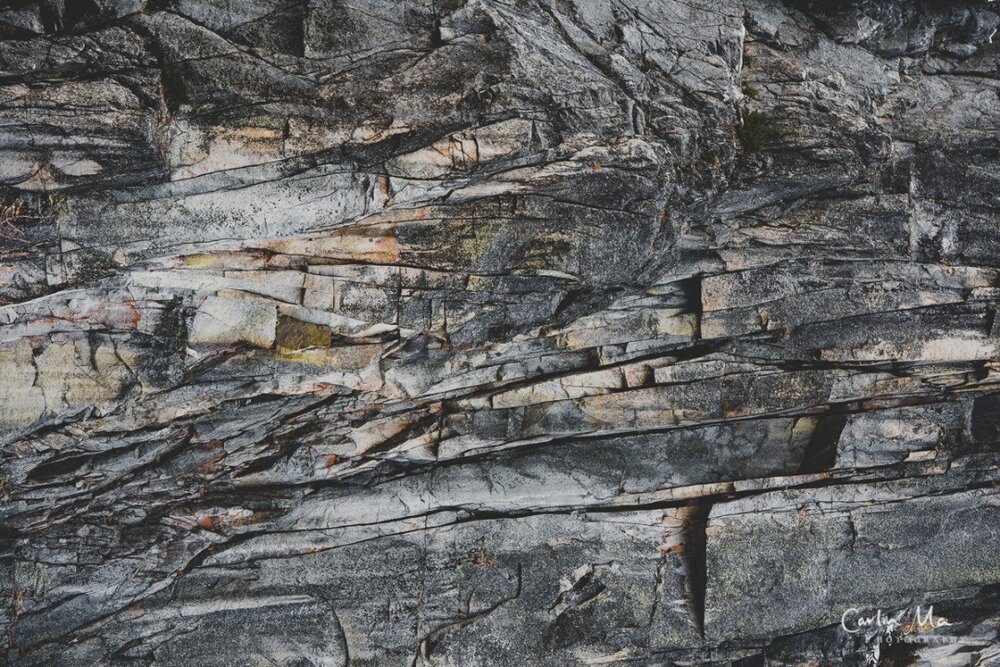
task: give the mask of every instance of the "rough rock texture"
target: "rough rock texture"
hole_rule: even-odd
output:
[[[4,663],[19,666],[441,666],[684,665],[1000,665],[1000,324],[1000,37],[1000,8],[985,0],[9,0],[0,6],[0,625]],[[901,647],[839,628],[846,608],[901,610],[921,603],[949,620],[952,642]]]

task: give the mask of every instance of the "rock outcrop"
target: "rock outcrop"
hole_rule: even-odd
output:
[[[0,624],[9,666],[270,666],[857,665],[1000,665],[1000,326],[995,322],[1000,284],[1000,8],[986,0],[245,0],[13,0],[0,7]],[[896,614],[920,604],[951,624],[902,643],[876,628],[847,633],[841,621],[850,609]]]

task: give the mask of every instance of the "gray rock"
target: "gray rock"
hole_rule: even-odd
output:
[[[997,485],[1000,445],[998,161],[1000,10],[982,1],[648,0],[292,0],[18,0],[0,8],[0,626],[2,666],[721,665],[994,665],[1000,656]],[[851,608],[903,617],[920,604],[952,623],[935,630],[845,632],[840,619]]]

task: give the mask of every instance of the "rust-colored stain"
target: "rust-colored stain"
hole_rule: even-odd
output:
[[[139,322],[141,318],[141,314],[137,307],[136,300],[132,297],[126,297],[122,304],[125,309],[125,316],[119,323],[124,324],[134,328]]]
[[[368,237],[368,240],[371,244],[371,254],[381,263],[393,263],[398,261],[400,257],[399,246],[395,233],[395,227],[386,227],[380,234]]]
[[[333,256],[373,263],[388,264],[397,262],[400,257],[399,244],[396,235],[396,224],[373,224],[375,225],[355,226],[334,230],[325,244]]]
[[[495,561],[483,550],[476,554],[472,559],[472,563],[478,566],[494,568],[496,565]]]

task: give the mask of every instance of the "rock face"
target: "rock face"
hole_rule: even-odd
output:
[[[2,664],[22,666],[402,666],[727,665],[998,665],[1000,609],[1000,168],[1000,8],[985,0],[9,0],[0,7],[0,624]],[[891,632],[846,632],[841,618],[851,608],[899,613],[918,604],[951,622],[910,644],[890,643]]]

